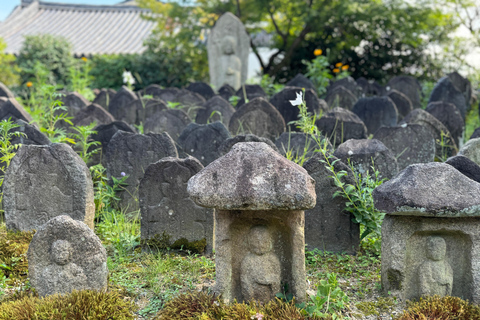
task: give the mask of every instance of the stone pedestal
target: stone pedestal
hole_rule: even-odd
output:
[[[264,302],[274,299],[276,294],[287,288],[287,293],[292,293],[298,303],[304,301],[306,294],[306,281],[304,247],[304,210],[314,207],[316,199],[314,181],[303,168],[284,158],[263,142],[236,143],[229,153],[213,162],[189,180],[188,189],[189,195],[198,205],[216,208],[215,218],[216,282],[215,290],[227,301],[246,301],[253,300]]]

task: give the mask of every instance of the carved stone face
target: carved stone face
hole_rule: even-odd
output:
[[[251,228],[248,237],[248,243],[250,252],[254,253],[258,255],[262,255],[271,251],[272,247],[272,239],[267,227],[262,225],[258,225]]]
[[[235,50],[235,39],[229,35],[222,40],[222,52],[227,55],[231,55],[234,54]]]
[[[68,241],[64,240],[57,240],[52,244],[51,253],[51,257],[54,262],[59,265],[66,265],[70,260],[72,252],[72,249],[71,245]]]
[[[427,248],[426,253],[428,258],[435,261],[440,261],[444,259],[445,258],[446,250],[446,245],[445,240],[441,237],[432,236],[427,239]]]

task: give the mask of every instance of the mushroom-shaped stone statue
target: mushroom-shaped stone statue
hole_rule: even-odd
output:
[[[316,199],[314,181],[303,168],[280,155],[265,143],[261,142],[236,143],[227,154],[211,163],[189,180],[187,189],[190,196],[198,205],[217,209],[215,213],[216,286],[215,291],[222,294],[226,301],[247,301],[253,299],[263,302],[273,299],[278,292],[285,288],[296,297],[296,301],[304,301],[306,292],[304,249],[304,210],[314,208]]]

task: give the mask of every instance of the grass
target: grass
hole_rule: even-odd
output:
[[[108,252],[107,264],[109,269],[109,290],[117,292],[126,299],[133,300],[137,308],[136,315],[144,319],[153,319],[159,310],[163,308],[167,302],[181,294],[200,291],[209,292],[214,282],[215,276],[215,265],[213,257],[189,254],[188,252],[167,250],[154,253],[142,251],[139,244],[140,224],[138,217],[127,218],[123,213],[115,212],[108,216],[104,216],[96,226],[96,230]],[[380,294],[379,288],[380,278],[380,258],[364,250],[356,256],[342,254],[324,253],[317,250],[306,252],[307,279],[311,282],[309,288],[311,293],[315,292],[317,286],[327,273],[336,273],[339,287],[346,293],[350,300],[349,307],[344,311],[346,315],[350,314],[352,309],[356,310],[355,304],[373,299]],[[15,295],[21,292],[31,292],[28,281],[26,277],[21,277],[13,282],[5,280],[1,282],[0,299],[5,301],[10,300],[16,300]],[[20,242],[32,235],[7,233],[4,222],[0,226],[0,242],[12,244],[11,240]],[[371,313],[376,307],[370,306],[366,310]],[[379,305],[377,311],[381,313],[383,307]],[[25,252],[28,247],[22,246]]]
[[[465,129],[464,142],[467,142],[470,138],[476,128],[480,127],[479,110],[478,104],[474,104],[470,110],[468,112],[466,116]]]

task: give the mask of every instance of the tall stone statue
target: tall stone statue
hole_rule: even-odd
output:
[[[228,84],[237,90],[244,84],[247,78],[248,68],[248,58],[250,47],[250,39],[243,24],[236,16],[229,12],[227,12],[220,17],[211,31],[209,36],[207,45],[208,53],[210,76],[210,82],[217,91],[223,84]]]

